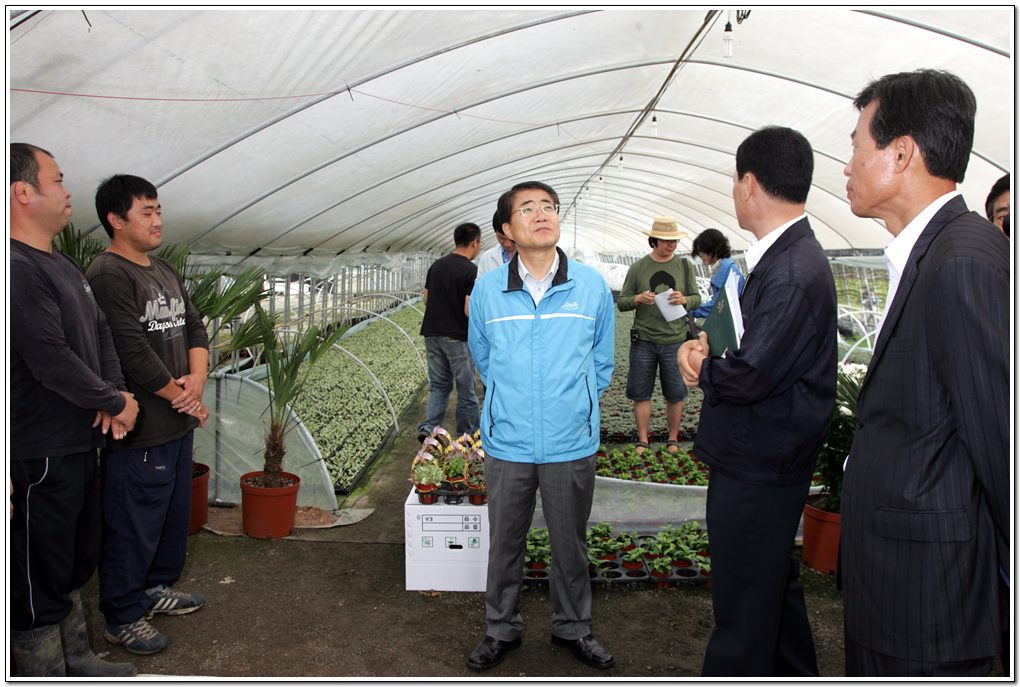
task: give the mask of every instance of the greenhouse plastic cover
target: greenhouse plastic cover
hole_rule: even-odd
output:
[[[268,390],[256,382],[237,375],[212,374],[204,389],[203,402],[212,413],[206,422],[206,431],[195,432],[194,460],[210,466],[209,498],[211,502],[241,503],[240,478],[245,473],[262,470],[264,462],[265,438],[264,420],[269,401]],[[284,471],[295,474],[302,480],[297,503],[301,506],[313,506],[335,512],[338,507],[333,485],[323,460],[314,442],[299,420],[294,420],[287,434]]]
[[[338,263],[423,251],[449,251],[453,226],[468,220],[488,229],[498,196],[516,182],[532,178],[548,182],[561,194],[562,244],[609,253],[646,252],[645,234],[655,215],[674,215],[688,233],[681,250],[705,227],[720,227],[738,252],[750,236],[736,226],[731,195],[735,147],[753,130],[772,123],[800,129],[815,147],[815,175],[806,210],[825,249],[880,248],[890,239],[880,222],[853,217],[846,200],[844,172],[857,115],[851,100],[867,82],[884,74],[924,67],[951,70],[976,92],[978,108],[973,152],[962,191],[970,207],[980,212],[991,185],[1011,167],[1014,126],[1014,7],[995,8],[755,9],[748,14],[702,9],[401,10],[135,9],[105,8],[12,11],[8,22],[9,139],[34,143],[54,153],[75,198],[74,223],[82,231],[99,227],[90,197],[100,180],[113,173],[138,174],[158,184],[168,239],[225,262],[290,260],[269,269],[298,271],[302,257],[327,270]],[[731,21],[734,55],[723,57],[723,33]]]

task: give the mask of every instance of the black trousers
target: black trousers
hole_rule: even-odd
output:
[[[895,678],[918,677],[974,678],[988,676],[994,665],[994,656],[971,660],[939,663],[933,662],[917,661],[890,656],[866,649],[845,636],[846,677],[880,677]]]
[[[794,541],[810,482],[789,486],[762,486],[743,483],[716,470],[710,472],[707,506],[707,523],[712,564],[714,628],[708,644],[702,676],[818,676],[814,646],[799,576],[799,562],[794,553]]]
[[[68,615],[72,606],[68,594],[84,585],[95,572],[99,556],[100,534],[100,516],[97,483],[97,458],[95,450],[87,453],[10,462],[13,513],[11,523],[10,562],[11,600],[11,630],[25,631],[58,623]]]

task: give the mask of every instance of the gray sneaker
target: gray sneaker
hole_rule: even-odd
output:
[[[204,596],[197,594],[190,594],[173,589],[162,584],[146,590],[146,594],[155,601],[154,606],[150,608],[145,617],[150,618],[155,614],[159,613],[171,615],[180,615],[194,612],[203,606],[205,602]]]
[[[156,653],[164,649],[169,643],[168,638],[153,627],[143,618],[129,624],[119,625],[107,624],[104,631],[105,638],[111,643],[123,645],[126,650],[134,654],[147,655]]]

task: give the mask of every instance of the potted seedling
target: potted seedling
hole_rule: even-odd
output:
[[[541,577],[545,574],[541,571],[546,569],[551,561],[551,552],[548,529],[544,528],[536,528],[528,531],[526,542],[525,564],[527,576],[534,577]]]
[[[651,575],[657,578],[669,578],[672,574],[673,565],[671,559],[667,556],[660,556],[660,557],[645,561]],[[656,587],[663,590],[669,586],[669,581],[665,579],[654,580]]]
[[[480,447],[476,446],[471,451],[468,457],[467,464],[467,484],[469,492],[469,502],[475,505],[481,505],[485,504],[487,499],[485,475],[485,456],[484,452]]]
[[[440,488],[444,478],[442,468],[436,459],[425,450],[420,450],[412,462],[412,481],[418,494],[419,502],[425,504],[435,503],[438,499],[436,494],[430,493]]]
[[[635,547],[623,553],[623,564],[624,568],[634,570],[641,569],[643,565],[643,561],[647,552],[646,548],[639,546],[635,546]]]
[[[468,473],[467,450],[458,442],[454,442],[447,450],[442,463],[444,478],[451,490],[457,490],[463,488],[467,480]]]

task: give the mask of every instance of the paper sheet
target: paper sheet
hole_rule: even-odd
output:
[[[668,290],[654,295],[654,300],[667,322],[670,322],[686,316],[687,312],[683,305],[674,305],[669,303],[670,296],[673,292],[673,288]]]

